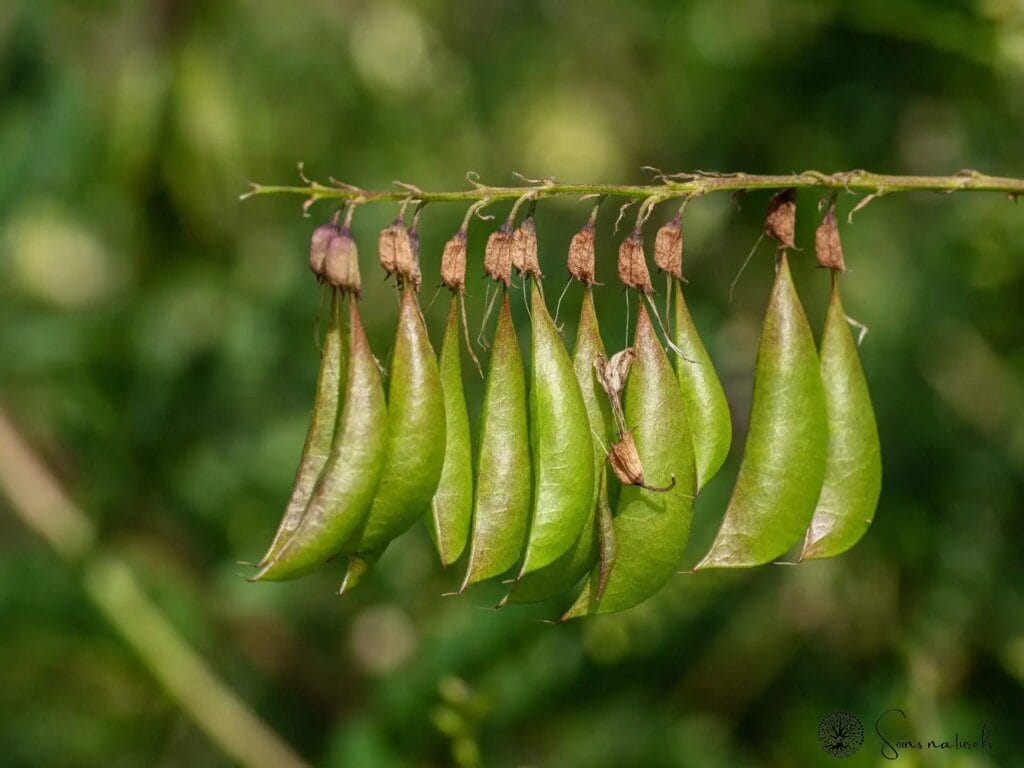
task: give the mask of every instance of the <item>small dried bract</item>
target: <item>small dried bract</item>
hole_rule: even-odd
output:
[[[657,267],[664,272],[678,278],[682,278],[682,240],[681,215],[677,214],[674,218],[662,226],[658,231],[655,239],[654,260]]]
[[[772,196],[769,203],[764,222],[764,233],[775,240],[781,249],[795,248],[796,189],[788,188]]]
[[[397,271],[404,281],[411,283],[415,290],[419,291],[422,280],[420,268],[420,244],[418,232],[418,219],[414,219],[413,225],[408,230],[408,241],[409,247],[406,251],[399,247],[397,253],[398,258]]]
[[[641,231],[637,227],[623,241],[619,249],[618,262],[618,275],[621,282],[628,287],[634,288],[641,293],[646,294],[653,292],[653,287],[646,262]]]
[[[528,216],[515,230],[513,234],[511,247],[512,251],[511,256],[512,266],[516,268],[521,275],[527,275],[539,280],[542,276],[539,266],[537,237],[535,224],[532,216]]]
[[[442,284],[460,294],[465,292],[465,277],[467,254],[467,233],[465,229],[460,229],[446,243],[443,250],[440,269]]]
[[[329,284],[342,291],[352,293],[358,296],[361,288],[361,281],[358,263],[358,252],[356,244],[348,228],[344,227],[333,235],[328,244],[324,264],[324,275]]]
[[[619,440],[611,445],[608,455],[608,462],[617,478],[624,484],[642,487],[646,490],[656,492],[667,492],[675,486],[675,476],[671,477],[668,486],[658,487],[648,485],[645,480],[643,467],[631,431],[622,431],[619,436]]]
[[[815,247],[817,260],[820,266],[842,273],[846,271],[837,219],[835,213],[835,207],[834,202],[829,205],[828,210],[815,233]]]
[[[510,285],[511,281],[512,259],[512,239],[511,222],[506,221],[494,232],[490,235],[486,246],[483,265],[486,273],[493,279],[501,282],[506,286]]]
[[[595,281],[595,226],[593,222],[588,222],[583,228],[574,235],[570,242],[567,262],[568,270],[573,278],[587,285],[592,285]]]
[[[333,219],[332,221],[318,226],[313,232],[311,237],[309,261],[310,269],[320,282],[324,276],[324,265],[330,240],[338,231],[336,223]]]

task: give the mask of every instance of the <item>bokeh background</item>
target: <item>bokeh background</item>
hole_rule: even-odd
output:
[[[677,578],[637,610],[556,627],[542,623],[564,605],[491,609],[501,585],[443,599],[461,573],[441,571],[421,525],[394,543],[365,585],[339,600],[340,564],[296,583],[248,585],[235,562],[260,555],[284,507],[304,433],[318,365],[313,330],[320,295],[305,266],[309,232],[332,211],[322,204],[303,219],[298,198],[237,199],[249,179],[290,184],[302,159],[309,174],[382,189],[398,178],[428,188],[462,188],[468,170],[493,183],[512,183],[512,171],[573,181],[644,182],[642,167],[760,172],[864,168],[901,173],[952,173],[962,168],[1024,176],[1024,4],[1019,0],[715,0],[452,2],[6,0],[0,7],[0,404],[87,516],[96,536],[59,554],[0,496],[0,764],[14,766],[222,766],[234,761],[195,725],[210,680],[192,679],[193,708],[180,706],[152,670],[178,663],[123,586],[132,573],[144,595],[251,711],[309,762],[321,766],[831,766],[815,739],[820,718],[847,709],[865,721],[867,743],[847,765],[883,765],[873,721],[892,706],[907,712],[887,730],[894,739],[976,739],[987,722],[991,750],[901,752],[908,766],[1024,766],[1024,584],[1022,510],[1024,462],[1024,210],[998,194],[916,194],[878,199],[844,225],[846,310],[871,328],[861,349],[882,435],[886,480],[875,524],[859,547],[833,562]],[[743,443],[756,341],[773,270],[770,247],[761,246],[729,299],[729,287],[757,236],[767,194],[700,199],[687,209],[685,257],[689,302],[729,393],[737,439],[728,466],[699,499],[688,565],[708,546],[727,499]],[[354,228],[364,253],[365,316],[376,354],[386,358],[395,319],[394,291],[373,265],[374,234],[396,211],[383,204],[359,211]],[[588,207],[572,199],[541,203],[537,216],[550,299],[563,288],[565,247]],[[821,327],[828,280],[809,263],[818,195],[801,192],[795,276],[814,329]],[[627,318],[622,291],[614,285],[612,204],[601,215],[599,311],[608,347],[622,346]],[[437,203],[423,212],[424,303],[431,301],[440,247],[457,226],[463,207]],[[489,224],[471,229],[470,317],[478,328],[485,286],[477,266]],[[561,309],[571,341],[580,291],[571,288]],[[436,341],[448,300],[441,296],[426,313]],[[466,371],[472,409],[479,411],[480,384]],[[521,300],[515,304],[522,340],[528,327]],[[843,221],[857,197],[840,195]],[[125,640],[134,631],[147,663]]]

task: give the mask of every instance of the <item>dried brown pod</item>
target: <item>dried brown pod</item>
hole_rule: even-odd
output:
[[[645,480],[643,467],[631,431],[620,432],[618,441],[611,444],[608,456],[608,462],[617,478],[624,484],[642,487],[646,490],[656,492],[666,492],[674,488],[676,480],[673,474],[667,486],[659,487],[648,485]]]
[[[815,249],[818,262],[820,266],[844,274],[846,270],[835,209],[834,200],[830,205],[821,223],[816,230],[815,237]]]
[[[457,293],[465,293],[465,277],[467,254],[467,229],[459,229],[446,243],[443,250],[440,269],[442,284]]]
[[[511,265],[516,268],[520,274],[530,276],[540,280],[542,276],[539,266],[537,237],[535,224],[532,216],[528,216],[513,232],[511,247]]]
[[[329,284],[342,291],[352,293],[358,296],[361,288],[361,281],[358,263],[358,249],[347,225],[332,236],[327,246],[324,264],[324,275]]]
[[[324,276],[324,265],[327,254],[328,244],[332,237],[338,232],[337,223],[337,214],[331,221],[317,227],[313,232],[311,237],[309,261],[310,269],[320,282]]]
[[[567,264],[568,270],[573,278],[587,285],[592,285],[595,281],[595,226],[593,220],[588,223],[572,237],[569,247]]]
[[[654,250],[654,260],[657,267],[664,272],[678,278],[682,278],[682,241],[681,214],[677,214],[674,218],[662,226],[656,234]]]
[[[501,282],[506,286],[510,285],[512,265],[512,226],[510,221],[505,221],[499,228],[489,236],[485,251],[483,267],[486,273],[493,279]]]
[[[619,249],[618,262],[618,275],[621,282],[628,287],[634,288],[641,293],[646,294],[653,292],[653,287],[646,262],[641,231],[637,226],[623,241]]]
[[[769,203],[764,222],[764,233],[775,240],[781,249],[795,248],[796,188],[788,188],[772,196]]]

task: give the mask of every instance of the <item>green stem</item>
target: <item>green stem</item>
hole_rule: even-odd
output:
[[[386,191],[370,191],[335,182],[331,187],[314,181],[299,186],[251,184],[250,191],[242,195],[242,199],[260,195],[286,194],[307,197],[307,206],[321,200],[335,200],[359,204],[410,199],[431,202],[517,199],[531,192],[538,198],[605,195],[636,200],[651,199],[657,201],[710,194],[716,192],[739,192],[753,190],[793,188],[814,188],[862,193],[876,197],[898,192],[927,191],[946,193],[961,191],[1001,192],[1012,197],[1024,194],[1024,179],[986,175],[972,170],[964,170],[950,176],[904,176],[872,173],[860,170],[827,174],[812,170],[797,174],[782,175],[720,174],[700,172],[662,176],[662,183],[647,185],[568,184],[545,180],[529,186],[493,186],[476,183],[470,189],[445,192],[420,191],[410,187]]]

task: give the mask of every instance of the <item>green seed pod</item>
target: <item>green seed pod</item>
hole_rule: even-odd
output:
[[[338,595],[342,595],[360,584],[365,576],[379,559],[384,552],[380,551],[350,555],[347,560],[346,572],[338,591]]]
[[[783,253],[780,259],[758,350],[749,428],[742,463],[721,527],[707,555],[695,568],[724,567],[748,567],[767,563],[782,555],[799,540],[809,525],[822,487],[828,443],[825,397],[814,341]]]
[[[849,549],[861,539],[872,521],[880,492],[882,470],[878,432],[867,384],[858,358],[856,345],[848,327],[841,303],[837,275],[833,274],[832,290],[821,343],[821,368],[828,419],[828,446],[824,481],[811,524],[806,535],[800,559],[805,560],[835,556]]]
[[[344,549],[347,554],[382,552],[388,543],[405,531],[428,510],[441,475],[444,460],[446,437],[445,410],[437,361],[432,349],[414,289],[408,284],[403,290],[392,360],[388,402],[388,436],[385,463],[373,504],[360,537]]]
[[[598,513],[602,501],[610,522],[611,514],[606,498],[604,445],[613,436],[613,421],[608,401],[594,375],[594,359],[606,356],[594,307],[591,287],[587,286],[584,292],[583,303],[572,364],[585,406],[589,425],[594,473],[596,480],[589,514],[577,539],[567,552],[549,565],[525,576],[514,584],[505,602],[535,602],[552,599],[571,589],[593,566],[598,556],[601,534]]]
[[[290,499],[271,545],[259,564],[259,568],[271,561],[281,550],[299,525],[319,476],[329,457],[337,423],[340,419],[339,408],[346,375],[348,342],[342,318],[342,300],[338,292],[331,291],[329,324],[324,342],[313,408],[304,446]]]
[[[686,414],[694,444],[698,492],[717,473],[728,455],[731,442],[731,421],[728,403],[712,362],[698,334],[686,305],[680,281],[674,280],[675,317],[674,322],[674,342],[683,355],[676,355],[675,367],[686,408]]]
[[[311,571],[339,552],[360,527],[371,507],[384,461],[387,436],[387,413],[379,371],[365,336],[356,301],[350,300],[348,374],[341,417],[337,424],[330,454],[317,482],[300,523],[284,547],[261,570],[253,579],[282,580],[295,578]]]
[[[683,398],[669,361],[658,339],[645,307],[640,305],[636,330],[635,353],[626,388],[625,416],[627,424],[634,425],[635,442],[648,480],[671,489],[661,492],[632,485],[623,485],[613,523],[614,560],[605,576],[607,583],[603,596],[598,597],[602,575],[600,565],[595,566],[581,593],[561,620],[592,614],[610,613],[635,606],[655,593],[675,573],[684,554],[689,535],[696,478],[692,443],[689,437]]]
[[[459,331],[458,293],[452,293],[449,314],[440,354],[440,379],[444,402],[446,426],[446,443],[442,473],[431,503],[431,512],[427,525],[443,566],[451,565],[461,556],[467,542],[472,513],[473,497],[472,454],[470,428],[463,386]]]
[[[511,317],[510,302],[506,291],[503,297],[486,381],[477,467],[471,542],[467,571],[460,592],[472,584],[501,574],[513,566],[523,550],[531,502],[531,477],[525,385],[522,358]]]
[[[530,406],[530,434],[534,492],[532,515],[526,550],[519,577],[545,567],[567,552],[580,535],[587,517],[593,512],[595,491],[592,438],[585,403],[571,363],[561,338],[548,312],[539,286],[533,280],[531,293],[532,315],[532,334]]]

